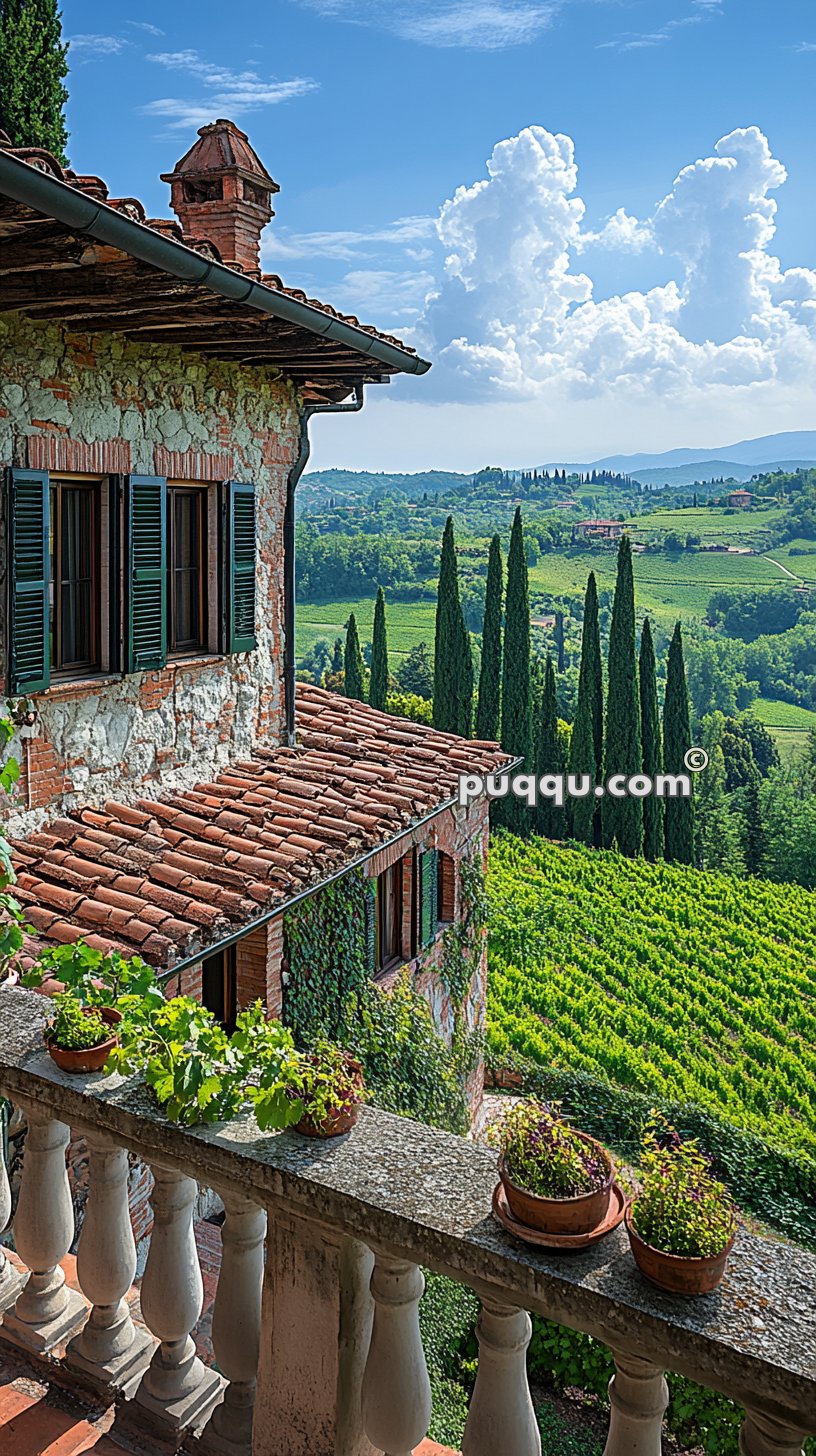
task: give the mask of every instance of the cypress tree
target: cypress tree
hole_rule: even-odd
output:
[[[747,785],[743,791],[744,797],[744,842],[745,864],[748,874],[755,876],[761,875],[765,853],[765,835],[760,794],[761,777],[756,771],[750,777]]]
[[[62,39],[61,16],[56,0],[0,0],[0,128],[8,134],[14,146],[44,148],[64,164],[67,160],[65,152],[68,137],[63,110],[69,94],[63,84],[68,72],[67,45]]]
[[[349,618],[347,626],[344,660],[344,684],[346,697],[364,701],[363,661],[355,617],[352,612]]]
[[[444,530],[441,554],[435,630],[433,712],[434,728],[469,737],[472,721],[473,669],[469,634],[464,619],[460,598],[452,516],[448,516]]]
[[[655,654],[650,622],[646,616],[642,629],[639,662],[639,680],[641,719],[642,761],[643,773],[653,778],[662,770],[662,745],[658,703]],[[647,860],[654,861],[663,856],[663,801],[653,794],[643,800],[643,851]]]
[[[344,671],[344,652],[343,639],[338,636],[334,642],[330,671],[332,675],[338,675]]]
[[[503,594],[503,569],[500,538],[496,533],[490,542],[482,639],[482,650],[475,732],[477,739],[491,741],[498,740],[500,717],[502,598]]]
[[[628,536],[623,535],[618,551],[617,576],[609,639],[606,735],[604,750],[604,773],[607,779],[613,774],[634,775],[641,771],[641,730],[636,655],[636,629],[631,545]],[[616,843],[621,853],[636,857],[642,850],[643,826],[642,801],[634,797],[616,798],[607,793],[602,802],[603,843],[607,848]]]
[[[522,759],[528,766],[531,752],[530,638],[530,616],[528,578],[521,513],[517,506],[511,532],[508,560],[502,687],[501,746],[508,752]],[[515,796],[500,801],[500,818],[511,827],[521,828],[524,823],[525,807]]]
[[[664,771],[669,774],[688,774],[684,757],[691,746],[689,703],[684,665],[681,624],[677,622],[671,641],[668,659],[663,725]],[[688,864],[694,863],[694,823],[693,802],[691,798],[669,796],[664,801],[664,839],[666,860]]]
[[[547,654],[539,712],[535,759],[536,776],[562,773],[564,767],[561,744],[558,732],[558,709],[555,674],[551,657]],[[563,837],[564,830],[564,810],[548,798],[540,798],[537,819],[537,828],[540,833],[551,838]]]
[[[588,775],[593,785],[601,778],[603,757],[603,689],[598,597],[595,575],[591,572],[588,579],[584,605],[581,656],[577,703],[569,756],[569,773],[574,776]],[[571,832],[576,839],[590,845],[600,843],[600,811],[598,803],[591,791],[589,797],[573,799],[568,807],[571,821]]]
[[[385,711],[388,689],[388,659],[384,593],[380,586],[377,595],[374,613],[372,651],[369,696],[370,706]]]

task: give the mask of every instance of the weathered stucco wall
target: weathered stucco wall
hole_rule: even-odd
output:
[[[40,718],[38,737],[15,749],[25,768],[14,832],[34,828],[54,807],[136,798],[149,793],[161,775],[162,787],[197,780],[249,749],[258,738],[279,741],[282,710],[282,526],[287,472],[297,451],[297,403],[293,385],[270,369],[250,369],[157,346],[141,346],[111,335],[94,337],[70,335],[62,327],[6,314],[0,317],[0,464],[102,475],[136,472],[192,481],[244,480],[257,486],[259,575],[257,591],[256,652],[170,664],[166,670],[74,684],[61,682],[35,699]],[[7,544],[5,529],[0,537],[0,572],[5,586]],[[0,631],[0,670],[5,678],[6,630]]]

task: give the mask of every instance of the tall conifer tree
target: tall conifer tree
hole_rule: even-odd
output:
[[[8,134],[14,146],[44,148],[65,165],[68,134],[63,111],[68,95],[64,82],[68,72],[66,43],[62,39],[61,17],[57,0],[0,0],[0,129]]]
[[[511,532],[508,562],[502,685],[501,744],[504,749],[529,764],[531,749],[530,619],[528,577],[521,512],[517,506]],[[525,821],[526,810],[519,800],[508,796],[501,804],[500,819],[511,827],[521,828]]]
[[[465,623],[461,605],[454,537],[453,520],[449,515],[444,529],[441,554],[435,630],[433,724],[440,730],[469,737],[472,725],[473,667],[469,633]]]
[[[593,786],[601,778],[603,763],[603,682],[597,586],[594,573],[590,572],[585,595],[577,704],[570,745],[569,773],[577,777],[587,775]],[[600,808],[591,790],[588,796],[571,800],[568,809],[573,837],[591,846],[600,844]]]
[[[614,774],[630,776],[641,772],[641,729],[636,654],[636,632],[631,542],[626,534],[621,539],[618,552],[617,575],[609,642],[606,735],[604,747],[604,773],[606,778]],[[622,854],[637,856],[642,850],[643,826],[642,800],[632,797],[617,798],[607,793],[602,802],[603,845],[610,848],[615,842]]]
[[[503,570],[500,537],[496,533],[490,542],[482,639],[482,649],[475,731],[476,739],[494,741],[498,739],[500,719],[502,598],[503,594]]]
[[[344,660],[344,687],[346,696],[364,702],[364,673],[363,662],[355,616],[352,612],[348,620],[346,636]]]
[[[388,656],[384,593],[380,586],[377,594],[374,613],[371,666],[369,692],[370,706],[385,711],[388,688]]]
[[[539,712],[535,759],[536,777],[563,773],[564,766],[561,742],[558,731],[558,706],[555,673],[549,653],[546,660]],[[551,838],[562,838],[564,833],[564,810],[550,799],[542,797],[539,802],[537,826],[540,833]]]
[[[691,745],[689,703],[684,664],[681,626],[678,621],[671,640],[668,659],[663,725],[663,745],[664,769],[667,774],[688,774],[685,757]],[[690,865],[694,858],[694,815],[692,798],[667,796],[664,805],[664,831],[665,859]]]
[[[657,690],[656,665],[653,640],[649,618],[645,617],[642,629],[639,660],[639,676],[643,772],[653,779],[662,769],[662,745]],[[663,856],[663,800],[653,793],[643,800],[643,851],[647,860],[655,861]]]

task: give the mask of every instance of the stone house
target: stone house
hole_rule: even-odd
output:
[[[271,1016],[281,1014],[284,955],[282,916],[287,906],[358,864],[373,880],[370,973],[385,980],[407,961],[431,1002],[440,1030],[449,1029],[450,1009],[432,969],[440,930],[460,915],[459,862],[486,852],[487,805],[456,806],[458,775],[501,763],[496,746],[467,743],[311,687],[296,686],[294,651],[294,493],[309,454],[308,421],[316,413],[360,409],[366,387],[429,368],[412,349],[260,271],[260,243],[277,186],[233,122],[207,125],[167,179],[177,221],[147,219],[137,199],[111,197],[101,179],[66,171],[47,153],[0,146],[0,462],[4,468],[0,565],[4,589],[0,668],[19,736],[13,747],[23,770],[7,820],[25,913],[41,943],[75,941],[141,955],[165,976],[169,991],[197,995],[229,1026],[238,1010],[260,996]],[[483,957],[467,1002],[471,1024],[479,1020],[484,998]]]

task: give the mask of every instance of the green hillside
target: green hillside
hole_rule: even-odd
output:
[[[783,1149],[816,1157],[816,900],[804,889],[757,880],[742,882],[712,873],[623,858],[617,855],[500,835],[493,842],[489,866],[490,940],[488,1055],[493,1066],[507,1065],[515,1056],[590,1074],[659,1099],[688,1100]]]

